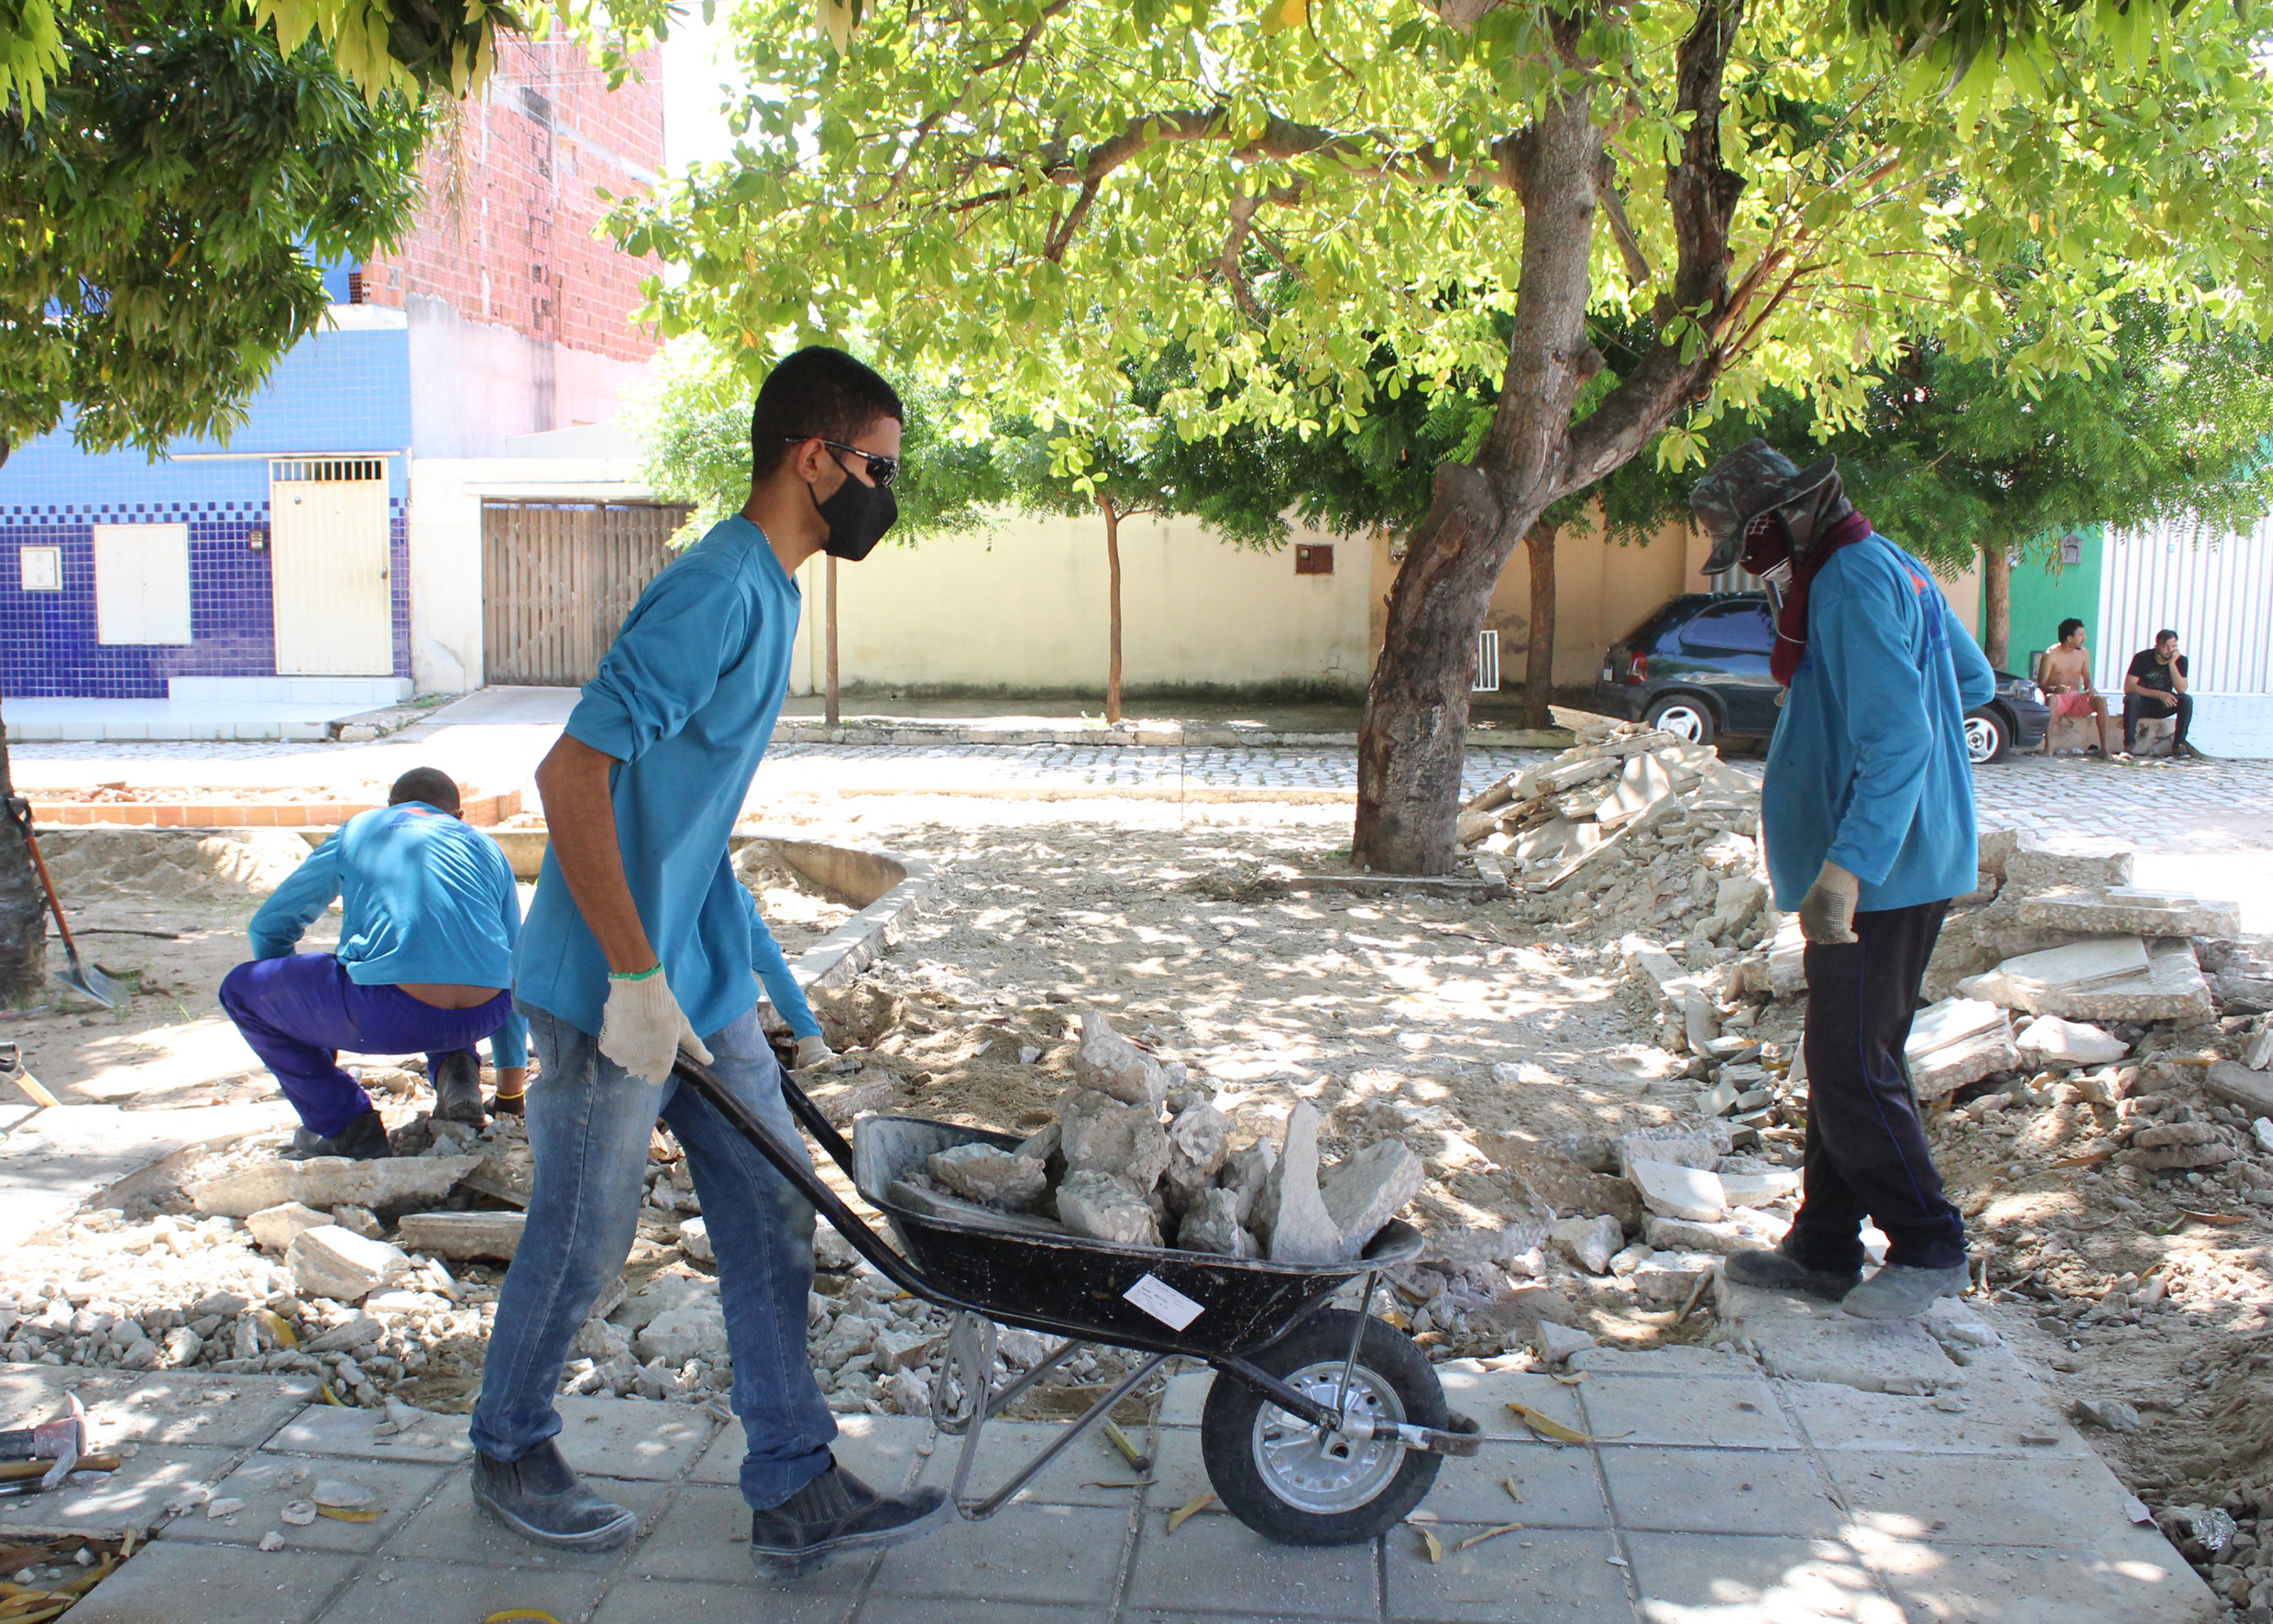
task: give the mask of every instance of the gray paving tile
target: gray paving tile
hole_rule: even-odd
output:
[[[1600,1454],[1620,1527],[1661,1531],[1831,1536],[1839,1532],[1841,1519],[1806,1454],[1606,1445]]]
[[[1645,1349],[1601,1346],[1575,1353],[1565,1363],[1568,1369],[1589,1374],[1675,1376],[1700,1379],[1724,1378],[1749,1379],[1758,1376],[1758,1367],[1751,1360],[1709,1349],[1682,1344]]]
[[[750,1586],[629,1578],[615,1583],[591,1619],[591,1624],[684,1624],[687,1620],[731,1620],[738,1624],[762,1619],[765,1624],[835,1624],[846,1617],[851,1604],[849,1596],[832,1593],[753,1598]]]
[[[2161,1573],[2138,1563],[2108,1561],[2085,1549],[2023,1548],[1949,1543],[1938,1541],[1897,1542],[1868,1553],[1865,1558],[1914,1619],[2007,1624],[2195,1624],[2223,1612],[2202,1582],[2172,1551]]]
[[[990,1603],[923,1597],[872,1597],[861,1607],[853,1624],[1009,1624],[1001,1608]],[[1020,1608],[1016,1617],[1016,1624],[1105,1624],[1111,1616],[1109,1608],[1049,1607],[1028,1604]]]
[[[894,1493],[908,1485],[920,1458],[919,1448],[932,1435],[929,1421],[922,1417],[857,1415],[839,1416],[839,1435],[832,1447],[840,1464],[873,1487]],[[736,1419],[724,1424],[688,1474],[688,1482],[738,1486],[745,1445],[742,1426]],[[959,1439],[940,1438],[939,1453],[960,1446]]]
[[[1800,1438],[1785,1418],[1767,1381],[1757,1376],[1705,1380],[1657,1376],[1594,1375],[1577,1389],[1590,1431],[1599,1443],[1794,1449],[1800,1447]]]
[[[1897,1453],[2012,1453],[2023,1448],[2021,1435],[2050,1436],[2059,1440],[2046,1454],[2079,1455],[2092,1451],[2035,1382],[2008,1380],[1983,1384],[1971,1381],[1960,1392],[1931,1398],[1864,1392],[1839,1384],[1795,1381],[1779,1384],[1809,1443],[1822,1451]]]
[[[1098,1426],[1076,1439],[1011,1502],[1131,1509],[1141,1491],[1133,1485],[1159,1482],[1161,1459],[1183,1445],[1177,1456],[1197,1469],[1197,1431],[1191,1428],[1166,1430],[1154,1448],[1155,1469],[1140,1476],[1109,1443]],[[1064,1432],[1064,1426],[1049,1423],[996,1421],[986,1425],[966,1497],[976,1498],[992,1493]],[[942,1436],[933,1454],[922,1461],[918,1482],[948,1488],[957,1468],[962,1444],[961,1438]]]
[[[1584,1420],[1574,1388],[1547,1376],[1526,1371],[1487,1372],[1475,1361],[1459,1359],[1436,1366],[1450,1408],[1476,1419],[1487,1438],[1530,1440],[1536,1437],[1505,1407],[1510,1400],[1521,1402],[1555,1421],[1583,1431]]]
[[[57,1492],[0,1500],[0,1528],[27,1527],[94,1534],[148,1529],[164,1519],[164,1501],[186,1486],[215,1482],[225,1474],[238,1452],[216,1447],[174,1446],[162,1449],[145,1447],[113,1474],[82,1474]]]
[[[1485,1531],[1481,1528],[1444,1522],[1432,1528],[1445,1550],[1441,1561],[1431,1563],[1415,1529],[1395,1529],[1387,1538],[1387,1609],[1389,1619],[1472,1620],[1488,1624],[1629,1624],[1633,1618],[1624,1570],[1614,1538],[1606,1531],[1529,1529],[1503,1534],[1462,1552],[1459,1542]]]
[[[540,1546],[500,1524],[475,1505],[470,1496],[470,1473],[463,1468],[449,1472],[437,1492],[382,1548],[386,1555],[398,1559],[610,1573],[622,1566],[627,1548],[569,1553]],[[594,1491],[638,1514],[645,1529],[668,1491],[660,1484],[586,1476]]]
[[[69,1613],[76,1624],[311,1624],[362,1559],[336,1553],[249,1553],[240,1548],[160,1541],[142,1549]]]
[[[666,1480],[678,1477],[708,1446],[719,1423],[705,1409],[648,1401],[563,1397],[555,1401],[565,1424],[556,1439],[566,1459],[578,1472],[624,1478]]]
[[[1423,1507],[1443,1520],[1491,1525],[1517,1520],[1532,1526],[1564,1528],[1609,1528],[1611,1521],[1591,1451],[1541,1443],[1487,1443],[1476,1457],[1445,1459]],[[1511,1479],[1521,1498],[1510,1496],[1503,1484]]]
[[[739,1584],[769,1594],[849,1593],[860,1588],[879,1560],[873,1553],[839,1557],[818,1570],[790,1582],[770,1580],[756,1574],[750,1553],[751,1510],[736,1487],[689,1484],[675,1490],[623,1566],[627,1574],[650,1578]]]
[[[596,1605],[607,1582],[603,1575],[444,1563],[390,1561],[383,1558],[369,1564],[322,1617],[322,1624],[456,1624],[512,1608],[539,1608],[566,1622],[579,1619]]]
[[[98,1397],[83,1384],[76,1384],[88,1411],[90,1434],[104,1445],[124,1442],[239,1448],[260,1444],[313,1397],[316,1386],[311,1378],[278,1377],[221,1377],[192,1372],[158,1372],[138,1377],[132,1387],[114,1395]]]
[[[885,1553],[873,1587],[880,1595],[936,1596],[999,1602],[1106,1603],[1113,1598],[1131,1518],[1124,1513],[1096,1509],[1015,1504],[983,1522],[955,1520],[916,1542]]]
[[[1214,1371],[1202,1368],[1195,1371],[1187,1371],[1171,1377],[1164,1389],[1157,1419],[1161,1425],[1196,1426],[1200,1423],[1206,1399],[1214,1378]]]
[[[1648,1533],[1629,1535],[1626,1542],[1642,1602],[1641,1617],[1653,1624],[1905,1624],[1902,1611],[1887,1599],[1856,1552],[1837,1541]],[[1993,1614],[1974,1623],[1992,1624]]]
[[[255,1544],[271,1529],[282,1535],[287,1548],[365,1553],[374,1551],[409,1520],[442,1481],[448,1468],[422,1464],[324,1459],[306,1461],[258,1454],[214,1488],[214,1501],[241,1497],[245,1509],[226,1519],[214,1520],[203,1508],[188,1510],[166,1527],[168,1540]],[[306,1526],[286,1525],[279,1513],[288,1502],[310,1498],[319,1480],[333,1478],[367,1487],[377,1493],[379,1516],[370,1521],[345,1520],[320,1515]]]
[[[1379,1618],[1375,1546],[1290,1547],[1273,1543],[1228,1515],[1200,1515],[1184,1521],[1172,1535],[1165,1531],[1166,1515],[1149,1512],[1144,1519],[1126,1603],[1132,1608],[1202,1613],[1371,1619]]]
[[[2093,1530],[2126,1527],[2125,1491],[2100,1460],[2045,1454],[2035,1458],[1981,1455],[1922,1455],[1851,1452],[1827,1454],[1826,1464],[1858,1528],[1899,1540],[1931,1540],[1946,1532],[1977,1544],[2063,1547]]]
[[[1213,1490],[1202,1457],[1201,1432],[1194,1428],[1161,1428],[1153,1443],[1154,1465],[1149,1475],[1151,1485],[1145,1494],[1150,1509],[1171,1511]]]
[[[381,1437],[374,1430],[388,1421],[387,1410],[318,1404],[307,1406],[275,1431],[265,1445],[269,1451],[316,1455],[343,1455],[384,1460],[451,1464],[469,1459],[473,1450],[468,1438],[469,1416],[434,1414],[404,1433]]]

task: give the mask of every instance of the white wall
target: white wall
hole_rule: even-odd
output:
[[[1008,521],[991,534],[928,540],[913,547],[884,543],[861,564],[839,565],[840,679],[846,685],[884,689],[946,686],[1102,692],[1106,674],[1108,578],[1102,517]],[[1360,689],[1367,679],[1370,548],[1366,543],[1300,532],[1279,552],[1254,552],[1225,545],[1191,521],[1132,520],[1122,522],[1125,686],[1213,685],[1234,687],[1320,680]],[[822,686],[823,570],[818,557],[799,573],[806,605],[795,693]],[[1294,575],[1294,542],[1336,543],[1335,574],[1323,577]]]
[[[414,294],[406,301],[412,391],[412,446],[418,455],[455,458],[503,455],[508,438],[606,421],[618,413],[623,390],[647,376],[647,363],[615,359],[522,335],[511,328],[470,320],[439,299]]]

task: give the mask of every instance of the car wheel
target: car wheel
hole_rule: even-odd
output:
[[[1965,719],[1965,735],[1970,758],[1975,765],[1987,764],[2004,760],[2011,751],[2011,729],[2002,717],[1993,711],[1983,710],[1969,714]]]
[[[1703,702],[1688,696],[1675,696],[1658,700],[1649,708],[1645,717],[1647,724],[1697,744],[1708,744],[1713,741],[1717,730],[1710,711]]]

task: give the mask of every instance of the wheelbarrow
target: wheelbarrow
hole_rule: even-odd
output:
[[[1251,1529],[1281,1544],[1335,1545],[1367,1542],[1400,1521],[1429,1493],[1444,1457],[1477,1454],[1481,1429],[1450,1410],[1433,1366],[1403,1333],[1370,1311],[1382,1270],[1419,1256],[1423,1238],[1407,1223],[1392,1223],[1353,1261],[1299,1266],[1105,1242],[1036,1227],[975,1209],[968,1218],[915,1211],[890,1197],[892,1181],[922,1171],[930,1154],[970,1142],[1015,1149],[1016,1136],[900,1115],[861,1118],[849,1143],[790,1076],[781,1081],[790,1112],[885,1218],[896,1249],[850,1208],[800,1155],[703,1065],[681,1054],[675,1072],[757,1149],[865,1259],[902,1290],[953,1311],[946,1369],[934,1389],[934,1424],[963,1439],[950,1493],[961,1516],[977,1521],[992,1515],[1171,1357],[1200,1359],[1215,1371],[1200,1425],[1203,1465],[1220,1504]],[[1099,1345],[1143,1355],[1134,1368],[1013,1476],[983,1496],[969,1493],[984,1425],[1066,1362]],[[1016,1379],[998,1388],[997,1324],[1030,1329],[1064,1340]],[[1330,1300],[1362,1277],[1358,1310],[1335,1308]]]

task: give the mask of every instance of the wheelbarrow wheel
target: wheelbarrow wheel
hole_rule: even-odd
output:
[[[1337,1437],[1326,1437],[1235,1378],[1219,1375],[1210,1389],[1202,1421],[1202,1457],[1211,1482],[1226,1510],[1277,1543],[1336,1546],[1367,1541],[1401,1520],[1429,1492],[1442,1459],[1380,1437],[1354,1445]],[[1448,1413],[1440,1382],[1423,1354],[1392,1326],[1367,1316],[1350,1376],[1349,1412],[1380,1423],[1443,1427]],[[1340,1389],[1356,1315],[1347,1310],[1326,1310],[1253,1360],[1257,1366],[1330,1408]]]

